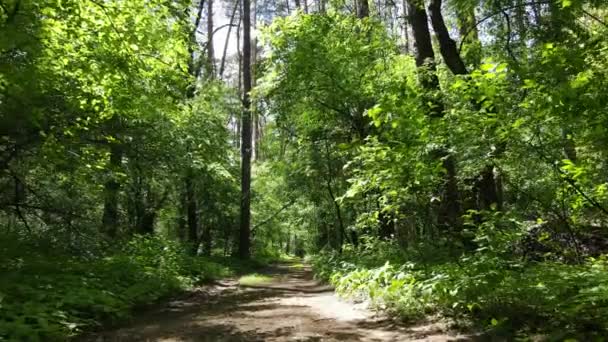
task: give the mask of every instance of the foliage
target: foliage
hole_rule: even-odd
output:
[[[262,45],[251,50],[255,56],[253,102],[253,188],[239,192],[239,159],[241,120],[241,74],[230,79],[215,79],[212,38],[200,35],[201,10],[186,0],[0,0],[0,253],[4,278],[0,282],[0,339],[61,339],[102,322],[122,320],[133,306],[146,303],[226,272],[217,262],[236,249],[239,204],[252,200],[251,246],[256,259],[231,265],[239,271],[269,260],[312,254],[318,276],[335,284],[340,293],[365,298],[408,319],[436,312],[453,317],[465,316],[491,330],[523,329],[556,332],[555,338],[590,338],[606,333],[606,270],[608,203],[608,112],[608,33],[606,1],[590,0],[517,1],[437,0],[372,3],[370,16],[353,16],[361,1],[319,1],[289,14],[290,0],[283,4],[260,3],[257,12],[268,25],[260,29]]]
[[[0,285],[2,311],[0,315],[0,338],[8,340],[21,340],[36,341],[61,340],[102,323],[118,322],[129,317],[133,307],[152,302],[203,281],[229,275],[232,271],[225,266],[203,258],[191,256],[185,248],[173,241],[158,237],[139,236],[116,248],[114,252],[85,258],[40,251],[37,247],[46,241],[33,241],[4,235],[1,242],[2,272],[3,276]]]
[[[607,265],[605,258],[591,259],[580,265],[569,265],[553,262],[528,264],[520,260],[499,258],[486,250],[480,250],[474,254],[461,257],[457,260],[440,263],[415,263],[406,258],[399,261],[386,261],[383,266],[379,259],[375,266],[359,259],[356,252],[340,255],[326,254],[315,257],[314,264],[318,276],[328,279],[341,295],[369,300],[374,306],[390,311],[404,319],[419,319],[429,314],[438,313],[461,322],[465,318],[492,334],[513,334],[518,331],[529,333],[543,332],[551,340],[562,340],[569,337],[587,340],[604,336],[608,328],[605,323],[608,313],[605,309],[608,298],[608,290],[605,286]]]

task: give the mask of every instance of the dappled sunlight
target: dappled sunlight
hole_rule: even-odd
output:
[[[133,325],[92,337],[94,341],[357,341],[365,342],[417,340],[446,341],[464,337],[447,333],[446,325],[428,324],[413,328],[408,328],[368,310],[364,304],[356,304],[339,299],[332,291],[310,292],[311,287],[320,285],[312,279],[310,268],[294,268],[287,265],[276,265],[261,273],[271,281],[271,286],[257,288],[246,286],[239,286],[234,282],[229,286],[203,288],[182,300],[171,302],[162,307],[139,318]]]

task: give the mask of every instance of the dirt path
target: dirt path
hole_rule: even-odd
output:
[[[331,289],[314,281],[310,269],[301,265],[281,264],[268,269],[265,274],[272,277],[272,281],[249,286],[240,286],[236,279],[223,281],[212,286],[200,288],[179,300],[174,300],[140,316],[127,327],[87,337],[84,341],[106,342],[113,341],[161,341],[165,342],[214,341],[236,342],[241,341],[360,341],[364,342],[379,341],[467,341],[467,337],[446,333],[440,324],[424,324],[405,327],[399,326],[390,320],[376,316],[361,304],[354,304],[338,299]]]

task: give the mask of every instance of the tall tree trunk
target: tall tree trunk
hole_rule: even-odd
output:
[[[250,222],[251,218],[250,207],[251,165],[252,143],[252,120],[250,94],[252,86],[251,63],[251,23],[250,0],[243,0],[243,70],[243,100],[242,129],[242,137],[241,154],[242,158],[241,173],[241,197],[240,220],[239,242],[238,253],[240,258],[247,259],[250,257]]]
[[[198,246],[194,247],[196,243],[198,234],[198,214],[194,181],[194,172],[192,168],[188,167],[184,176],[185,203],[186,208],[183,210],[186,214],[187,231],[186,233],[188,242],[192,244],[192,253],[195,254],[197,252]],[[200,72],[200,65],[196,61],[195,50],[190,46],[189,51],[190,55],[189,72],[194,78],[194,82],[190,87],[187,96],[190,99],[194,98],[196,90],[197,82]],[[196,33],[201,23],[204,6],[204,0],[199,0],[194,26],[190,34],[191,46],[194,46],[198,44],[196,36]]]
[[[237,85],[238,94],[242,94],[243,69],[242,64],[243,58],[241,48],[241,25],[243,21],[242,1],[238,0],[239,5],[239,23],[237,27],[237,62],[238,66]],[[237,138],[236,141],[236,145],[237,149],[241,149],[241,142],[242,138],[241,135],[242,117],[242,113],[238,113],[241,114],[237,116],[236,125],[236,134]]]
[[[213,17],[213,4],[214,4],[213,0],[207,0],[207,34],[208,38],[207,45],[207,76],[210,80],[215,78],[215,64],[214,41],[214,36],[213,32],[214,28]]]
[[[452,72],[457,75],[463,75],[468,74],[466,67],[458,51],[455,41],[451,39],[449,32],[445,24],[441,10],[442,0],[431,0],[429,7],[429,9],[431,16],[431,22],[435,33],[439,42],[441,54],[445,63]]]
[[[252,141],[253,146],[252,151],[252,158],[254,161],[258,160],[259,156],[261,136],[260,131],[260,118],[259,113],[257,109],[257,105],[254,101],[251,105],[251,110],[253,122],[252,135]],[[252,82],[252,87],[255,87],[257,84],[257,62],[258,58],[257,51],[258,53],[257,45],[258,41],[256,36],[253,40],[251,55],[252,54],[251,66]],[[257,0],[253,0],[253,14],[252,12],[253,20],[252,27],[255,31],[257,23]]]
[[[120,185],[116,177],[116,172],[122,168],[123,149],[121,145],[116,143],[111,143],[110,148],[110,162],[109,160],[110,176],[105,184],[104,195],[104,208],[102,220],[102,228],[104,233],[110,237],[115,237],[118,230],[118,205]]]
[[[419,75],[422,86],[430,93],[435,92],[439,90],[439,83],[436,72],[436,68],[434,60],[434,53],[429,29],[427,24],[428,20],[427,14],[424,8],[417,5],[417,1],[413,0],[408,0],[408,10],[412,27],[416,51],[416,63],[419,69]],[[444,180],[443,197],[439,224],[446,227],[453,227],[458,225],[460,213],[459,195],[457,186],[456,169],[454,158],[444,148],[436,152],[436,158],[442,161],[443,167],[446,171]],[[434,97],[430,97],[425,103],[429,103],[429,116],[432,118],[440,118],[444,116],[444,107],[442,102]]]

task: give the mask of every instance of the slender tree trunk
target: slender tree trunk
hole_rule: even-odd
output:
[[[242,1],[238,0],[238,3],[242,6],[239,6],[239,16],[240,20],[237,29],[237,62],[238,66],[237,85],[238,94],[242,94],[242,90],[243,72],[242,64],[243,58],[241,50],[241,25],[243,21]],[[236,133],[238,138],[234,140],[236,140],[236,145],[237,149],[241,149],[241,142],[242,138],[241,134],[242,118],[242,113],[238,113],[241,114],[237,116],[236,129]]]
[[[342,216],[340,204],[337,201],[332,188],[332,176],[331,157],[327,140],[325,142],[326,155],[327,169],[328,175],[326,179],[326,184],[329,195],[332,202],[334,206],[336,211],[336,215],[338,223],[338,244],[339,252],[342,253],[345,236],[345,229]]]
[[[215,64],[214,41],[214,36],[213,32],[214,28],[213,17],[213,4],[214,4],[213,0],[207,0],[207,16],[208,14],[207,23],[207,34],[208,38],[207,45],[207,69],[208,73],[207,77],[210,79],[215,79]]]
[[[257,104],[255,101],[251,103],[251,110],[253,122],[252,134],[253,136],[252,140],[253,142],[252,155],[252,159],[255,161],[259,159],[260,143],[261,139],[260,135],[260,118],[259,113],[257,109]],[[252,87],[255,87],[257,84],[257,62],[258,58],[257,51],[258,53],[257,45],[258,41],[256,36],[253,40],[251,55],[252,54],[251,68],[252,80]],[[257,23],[257,0],[253,0],[253,14],[252,12],[253,20],[252,27],[255,31]]]
[[[206,256],[211,256],[212,242],[211,225],[209,224],[205,224],[202,228],[202,238],[201,236],[202,243],[203,255]]]
[[[226,38],[223,50],[222,58],[221,60],[219,72],[219,78],[222,78],[225,68],[225,62],[226,60],[228,47],[232,30],[232,28],[234,25],[234,21],[238,7],[240,2],[236,1],[232,12],[230,20],[230,24]],[[239,43],[237,40],[237,44]]]
[[[241,201],[240,220],[239,243],[238,253],[240,258],[247,259],[250,257],[250,222],[251,218],[250,207],[251,165],[252,124],[250,94],[252,86],[251,63],[251,23],[250,0],[243,0],[243,69],[243,105],[242,128],[242,140],[241,153],[242,157],[241,184]]]
[[[184,243],[186,243],[188,238],[187,231],[187,223],[188,225],[187,218],[187,194],[184,188],[180,195],[180,199],[178,217],[178,230],[177,234],[180,240]]]
[[[297,9],[301,9],[301,5],[300,0],[295,0],[295,5]]]
[[[104,208],[102,220],[102,228],[104,233],[110,237],[115,237],[117,234],[119,221],[118,218],[118,205],[120,185],[116,177],[116,172],[122,168],[123,150],[121,144],[111,143],[110,148],[110,157],[109,166],[111,174],[105,185],[104,194]]]
[[[195,186],[193,180],[194,177],[190,174],[186,178],[186,187],[187,209],[188,237],[188,241],[191,245],[191,250],[192,254],[196,254],[198,250],[198,230],[199,222],[198,214],[197,203],[195,195]]]
[[[188,242],[192,244],[192,253],[194,254],[198,251],[198,246],[194,247],[196,245],[198,233],[198,214],[194,181],[194,172],[191,167],[188,167],[185,173],[184,178],[185,202],[184,200],[186,217],[187,230],[186,234]],[[194,82],[189,88],[187,96],[190,99],[194,98],[198,79],[200,74],[200,65],[196,61],[195,51],[190,46],[189,51],[190,55],[189,72],[194,78]],[[200,0],[198,3],[197,12],[194,25],[190,35],[191,42],[191,46],[197,45],[196,33],[200,25],[204,8],[204,0]]]

